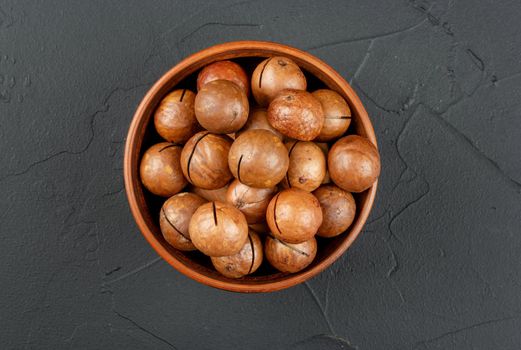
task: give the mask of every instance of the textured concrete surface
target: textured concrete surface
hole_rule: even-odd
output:
[[[131,1],[127,2],[73,1],[24,2],[0,0],[0,285],[0,340],[2,349],[387,349],[521,349],[521,30],[519,1],[406,0],[400,1]],[[127,128],[139,100],[153,81],[184,56],[213,44],[238,39],[274,40],[308,50],[336,68],[356,88],[374,121],[383,160],[383,172],[376,205],[364,232],[344,257],[323,274],[304,285],[268,295],[240,295],[212,289],[188,280],[160,259],[139,234],[128,209],[122,181],[122,151]]]

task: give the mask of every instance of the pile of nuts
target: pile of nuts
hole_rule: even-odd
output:
[[[228,278],[238,278],[254,273],[266,258],[270,265],[282,272],[293,273],[306,268],[315,258],[317,251],[317,236],[326,238],[338,236],[346,231],[356,218],[356,204],[352,192],[358,193],[367,190],[378,178],[380,171],[379,152],[370,141],[358,135],[345,135],[351,123],[351,111],[347,102],[335,90],[323,89],[308,93],[306,77],[296,63],[285,57],[270,57],[258,64],[250,77],[240,65],[232,61],[219,61],[205,67],[198,73],[196,94],[188,89],[176,89],[163,98],[154,114],[155,129],[165,141],[151,146],[143,155],[140,166],[141,182],[152,194],[167,198],[159,213],[160,229],[166,241],[181,252],[197,250],[210,257],[214,268]]]

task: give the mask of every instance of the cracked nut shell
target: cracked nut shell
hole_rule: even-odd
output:
[[[356,214],[356,204],[352,194],[333,185],[325,185],[314,191],[313,194],[319,201],[323,215],[323,220],[321,225],[318,230],[317,235],[323,237],[334,237],[341,234],[346,231],[353,222]]]
[[[236,254],[242,249],[248,238],[248,226],[244,215],[237,209],[229,204],[218,202],[209,202],[201,206],[196,210],[191,219],[189,225],[189,232],[192,242],[196,248],[206,255],[215,257],[224,256],[230,256]]]
[[[381,167],[379,153],[375,146],[366,138],[356,135],[349,135],[338,140],[331,148],[328,155],[328,167],[331,180],[339,187],[349,192],[361,192],[372,186],[379,176]]]
[[[317,249],[317,243],[315,238],[312,238],[304,242],[297,244],[292,244],[283,242],[275,238],[268,236],[265,241],[264,252],[266,258],[273,267],[282,272],[294,273],[302,270],[312,263],[316,255]]]
[[[190,239],[188,228],[190,219],[197,208],[207,201],[193,193],[183,192],[170,197],[163,205],[160,212],[160,217],[159,221],[160,225],[160,229],[165,239],[169,244],[178,249],[184,251],[189,251],[196,250]]]
[[[300,243],[308,240],[314,237],[323,220],[322,213],[319,202],[311,193],[298,189],[291,188],[279,192],[269,203],[266,214],[266,219],[269,227],[273,235],[277,238],[288,243]]]
[[[269,104],[281,90],[287,89],[306,90],[307,84],[305,76],[299,67],[295,62],[288,58],[280,56],[276,56],[264,60],[256,67],[253,73],[251,83],[251,87],[253,95],[257,103],[261,106],[268,106]]]
[[[216,270],[225,276],[231,278],[240,278],[255,272],[261,264],[263,259],[263,246],[259,235],[252,231],[248,232],[248,239],[240,251],[236,255],[221,257],[211,257],[212,263]]]
[[[249,106],[248,99],[244,91],[236,84],[227,80],[214,80],[202,86],[195,98],[195,113],[198,123],[212,133],[225,134],[234,133],[243,127],[247,120],[249,111]]]
[[[233,61],[225,60],[221,61],[215,62],[203,68],[198,75],[197,80],[197,90],[199,91],[206,84],[215,80],[227,80],[236,84],[244,91],[247,96],[249,95],[249,80],[248,76],[242,67]]]
[[[327,89],[320,89],[313,92],[312,94],[321,104],[324,114],[324,123],[320,132],[315,141],[326,142],[342,136],[350,126],[352,117],[350,108],[346,101],[335,91]]]
[[[154,115],[154,124],[157,131],[161,137],[170,142],[179,143],[184,143],[193,135],[197,132],[199,125],[195,116],[194,107],[195,94],[191,91],[187,89],[178,89],[168,94],[160,103]]]
[[[245,185],[238,180],[234,180],[229,186],[226,197],[227,199],[227,203],[231,204],[242,212],[246,218],[248,224],[252,224],[262,222],[265,220],[267,207],[271,199],[277,191],[277,187],[265,188],[256,188]]]
[[[186,180],[183,176],[180,163],[181,151],[181,147],[167,142],[163,142],[152,146],[144,153],[140,163],[140,175],[143,185],[151,192],[156,195],[164,197],[169,197],[181,191],[187,184]]]
[[[198,133],[188,140],[182,150],[180,159],[182,172],[188,181],[195,186],[205,189],[218,189],[228,184],[232,177],[228,165],[228,154],[232,143],[232,139],[225,135],[218,135],[205,131]]]
[[[229,167],[234,177],[243,183],[249,186],[259,188],[268,188],[276,186],[284,177],[287,171],[289,163],[289,159],[287,149],[278,137],[270,131],[259,129],[246,131],[236,138],[230,149],[228,160]]]
[[[324,123],[324,114],[320,102],[308,92],[304,91],[287,89],[280,92],[277,96],[270,104],[268,108],[268,121],[274,128],[284,135],[294,139],[305,141],[310,141],[314,139],[319,135]]]
[[[285,144],[288,150],[289,159],[290,159],[287,173],[283,181],[283,186],[286,188],[298,188],[309,192],[313,191],[319,187],[323,181],[326,174],[326,158],[321,148],[312,142],[296,141],[290,141]]]

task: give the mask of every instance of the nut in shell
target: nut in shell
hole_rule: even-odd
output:
[[[223,187],[217,189],[211,190],[205,189],[195,186],[191,186],[190,191],[211,202],[213,201],[217,201],[225,203],[227,201],[226,197],[229,186],[229,184],[228,184]]]
[[[318,230],[317,235],[323,237],[333,237],[345,232],[354,220],[356,213],[356,203],[352,194],[333,185],[326,185],[316,189],[313,193],[320,203],[323,215],[323,220],[321,225]]]
[[[264,253],[267,260],[273,267],[282,272],[290,273],[294,273],[302,270],[312,263],[317,253],[317,243],[315,237],[298,244],[292,244],[284,242],[274,237],[268,236],[266,239]]]
[[[164,197],[169,197],[181,191],[187,184],[186,179],[184,178],[180,163],[181,151],[181,147],[175,144],[164,142],[152,146],[145,152],[141,160],[140,167],[140,175],[143,185],[151,192],[156,195]]]
[[[195,94],[191,91],[187,89],[178,89],[168,94],[160,103],[154,115],[154,124],[157,131],[161,137],[170,142],[177,143],[183,143],[196,133],[200,126],[197,121],[195,116],[194,107]]]
[[[244,126],[240,131],[235,134],[238,136],[242,133],[248,130],[259,129],[269,130],[282,140],[283,140],[283,135],[270,125],[267,119],[267,109],[260,107],[256,107],[251,110],[247,121]]]
[[[313,191],[319,187],[323,181],[326,174],[326,158],[322,150],[314,142],[294,141],[290,141],[285,144],[287,148],[290,161],[287,173],[283,181],[283,186],[286,188],[298,188],[309,192]]]
[[[258,234],[252,231],[250,231],[248,235],[248,239],[240,251],[236,255],[221,257],[211,257],[212,264],[216,269],[218,271],[225,276],[231,278],[239,278],[253,273],[258,269],[262,262],[263,258],[263,246],[260,238]]]
[[[195,113],[198,123],[207,130],[214,133],[223,134],[234,133],[243,127],[247,120],[249,111],[249,106],[248,99],[244,91],[236,84],[227,80],[214,80],[202,86],[195,98]]]
[[[225,135],[221,135],[213,134],[207,131],[203,131],[198,133],[188,140],[183,148],[180,159],[182,172],[188,181],[195,186],[205,189],[218,189],[223,187],[228,184],[232,177],[232,175],[228,167],[228,154],[232,143],[232,139]]]
[[[322,213],[319,202],[311,193],[298,189],[291,188],[279,192],[269,203],[266,214],[266,219],[269,227],[273,235],[277,238],[288,243],[300,243],[308,240],[314,237],[323,220]]]
[[[230,169],[234,177],[243,183],[249,186],[259,188],[270,188],[276,186],[284,177],[287,171],[289,164],[289,159],[287,149],[278,137],[270,131],[258,129],[246,131],[236,138],[230,149],[228,161]]]
[[[314,140],[324,142],[330,141],[342,136],[350,126],[352,117],[350,108],[346,101],[335,91],[327,89],[320,89],[313,92],[312,94],[321,104],[324,114],[324,124],[319,135]]]
[[[287,89],[306,90],[307,84],[305,76],[298,65],[292,60],[286,57],[276,56],[264,60],[256,67],[252,75],[251,87],[253,95],[257,103],[261,106],[268,106],[270,102],[274,99],[281,90]]]
[[[327,168],[327,161],[329,150],[329,146],[327,143],[315,142],[315,143],[322,151],[326,160],[326,173],[322,182],[322,184],[326,184],[331,183],[331,178],[330,180],[329,172]]]
[[[227,80],[236,84],[244,91],[246,95],[249,95],[249,80],[248,76],[242,67],[233,61],[225,60],[215,62],[203,68],[198,75],[197,80],[197,90],[199,91],[206,84],[215,80]]]
[[[159,222],[161,231],[166,241],[171,245],[179,250],[186,251],[196,250],[190,239],[188,227],[191,217],[198,207],[207,202],[204,199],[193,193],[183,192],[170,197],[163,205],[161,209]]]
[[[189,232],[192,242],[196,248],[206,255],[213,257],[230,256],[238,253],[242,248],[248,238],[248,226],[244,215],[237,209],[229,204],[218,202],[209,202],[201,206],[196,210],[191,219],[189,225]]]
[[[287,89],[282,91],[273,99],[268,108],[268,120],[271,125],[282,134],[291,138],[303,141],[310,141],[314,139],[319,135],[324,123],[324,114],[320,102],[308,92],[304,91]]]
[[[277,190],[276,187],[268,188],[255,188],[246,185],[235,179],[229,186],[226,197],[229,204],[231,204],[241,211],[245,216],[248,224],[252,224],[262,222],[265,220],[266,210],[271,199],[275,194]]]
[[[328,155],[328,168],[331,180],[339,187],[349,192],[362,192],[366,190],[376,182],[381,170],[380,159],[378,151],[374,145],[366,138],[356,135],[349,135],[338,140],[331,148]]]

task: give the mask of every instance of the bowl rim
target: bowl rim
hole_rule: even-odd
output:
[[[257,292],[269,292],[285,289],[301,283],[315,276],[327,268],[341,256],[351,245],[359,235],[371,211],[375,199],[378,180],[367,191],[365,202],[358,215],[358,219],[347,235],[329,255],[312,267],[291,275],[282,280],[257,282],[249,284],[230,281],[218,280],[194,270],[185,265],[169,252],[157,238],[147,224],[139,206],[134,184],[139,182],[139,177],[133,169],[131,160],[139,150],[134,148],[141,121],[144,117],[148,106],[161,89],[177,74],[188,69],[195,62],[207,60],[213,56],[236,52],[253,51],[271,51],[281,55],[299,58],[326,75],[349,97],[350,106],[358,114],[358,121],[362,126],[368,139],[378,148],[373,127],[367,112],[357,94],[344,78],[330,66],[312,54],[290,46],[268,41],[253,41],[249,40],[228,42],[208,47],[185,58],[161,76],[148,91],[139,104],[134,114],[126,139],[123,164],[126,193],[131,212],[141,233],[156,252],[166,261],[177,270],[186,276],[203,284],[220,289],[236,292],[250,293]]]

